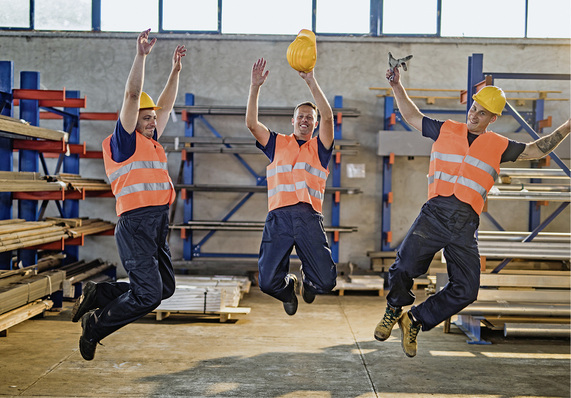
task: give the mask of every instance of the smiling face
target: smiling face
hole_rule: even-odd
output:
[[[294,127],[294,134],[298,140],[309,140],[318,124],[317,117],[317,113],[315,109],[308,105],[301,105],[296,110],[292,119],[292,124]]]
[[[474,134],[478,135],[484,133],[489,125],[497,120],[497,115],[494,114],[487,110],[478,103],[475,100],[468,112],[466,124],[467,122],[468,131]]]
[[[139,112],[136,128],[137,131],[147,138],[152,138],[154,134],[154,131],[156,127],[156,120],[157,118],[155,110],[149,109],[141,109]]]

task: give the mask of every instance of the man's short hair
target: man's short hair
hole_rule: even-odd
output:
[[[317,115],[319,115],[319,113],[316,105],[308,100],[297,105],[294,110],[294,115],[295,115],[298,109],[302,106],[308,106],[314,109],[315,110]]]

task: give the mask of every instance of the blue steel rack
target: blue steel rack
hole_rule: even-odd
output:
[[[20,118],[25,120],[34,126],[39,126],[40,114],[40,109],[46,110],[45,114],[54,114],[63,118],[63,130],[68,133],[67,145],[79,144],[80,130],[80,113],[79,108],[84,106],[84,101],[80,99],[80,91],[65,90],[65,100],[55,106],[63,106],[63,110],[59,110],[51,105],[44,105],[50,102],[37,99],[19,99]],[[13,117],[14,99],[14,66],[12,61],[0,61],[0,114],[6,116]],[[43,153],[37,150],[19,149],[19,171],[39,172],[40,163],[45,175],[49,174]],[[44,200],[38,210],[38,200],[22,199],[18,201],[18,217],[30,221],[36,221],[42,218],[48,201]],[[0,171],[13,171],[13,137],[0,133]],[[54,172],[58,174],[63,165],[63,173],[79,174],[79,164],[80,154],[72,153],[66,156],[61,152]],[[55,203],[62,218],[79,218],[79,199],[67,199],[61,203],[56,199]],[[22,71],[20,75],[21,89],[40,90],[40,72]],[[0,193],[0,220],[12,219],[12,192]],[[37,264],[37,250],[20,249],[18,253],[18,260],[25,266]],[[75,245],[65,245],[64,252],[66,256],[65,263],[77,262],[79,255],[79,247]],[[11,253],[0,253],[0,269],[9,269],[13,268]],[[89,120],[108,120],[109,114],[102,114],[91,113]],[[54,117],[45,117],[51,119]]]
[[[420,109],[424,114],[466,114],[472,103],[472,95],[482,86],[486,84],[493,84],[493,79],[525,79],[548,80],[571,80],[571,74],[495,73],[483,72],[483,54],[473,54],[468,60],[468,88],[466,94],[467,103],[466,110],[444,110]],[[383,186],[382,229],[381,251],[392,251],[397,250],[399,246],[391,247],[391,229],[392,179],[392,166],[395,157],[383,156]],[[531,122],[538,130],[544,120],[544,99],[540,98],[534,101],[533,112],[519,112],[508,103],[505,110],[521,125],[518,131],[523,129],[536,139],[539,137],[528,123]],[[540,224],[540,207],[536,206],[536,202],[530,202],[529,209],[529,230],[533,231],[526,239],[531,240],[570,204],[566,201]],[[395,124],[399,123],[406,131],[412,130],[403,120],[399,110],[394,108],[394,98],[390,96],[384,96],[384,130],[393,130]],[[549,155],[569,176],[569,168],[553,153]],[[500,231],[504,228],[487,212],[481,213],[488,218]],[[493,272],[498,272],[512,259],[506,259]],[[489,76],[487,82],[485,76]]]
[[[195,258],[204,257],[256,258],[258,253],[209,253],[200,251],[202,247],[216,232],[215,228],[211,230],[198,242],[194,242],[192,229],[183,229],[182,232],[184,260],[189,261]],[[185,128],[185,137],[195,137],[195,122],[201,121],[215,137],[222,138],[222,136],[206,119],[203,114],[188,113]],[[334,139],[337,141],[342,139],[342,128],[343,100],[342,96],[335,96],[333,107],[335,119],[334,132]],[[194,185],[194,154],[190,152],[185,155],[182,173],[182,183],[186,185]],[[330,165],[332,187],[341,187],[341,158],[338,152]],[[183,223],[188,223],[193,220],[194,212],[194,196],[192,191],[188,191],[184,198]],[[256,186],[266,186],[266,175],[258,175],[238,153],[232,154],[254,179]],[[334,194],[331,212],[331,225],[337,228],[340,224],[340,199],[338,194]],[[252,196],[255,192],[249,192],[243,196],[221,220],[223,222],[228,221]],[[329,240],[334,261],[339,262],[339,233],[335,230]],[[186,93],[185,98],[185,106],[195,106],[193,93]],[[226,147],[231,148],[231,144],[225,144]]]

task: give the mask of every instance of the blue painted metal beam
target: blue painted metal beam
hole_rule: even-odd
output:
[[[34,126],[39,126],[39,109],[38,100],[22,100],[20,102],[20,118],[25,120]],[[29,150],[19,150],[19,171],[38,172],[39,166],[39,159],[37,151]],[[18,211],[19,217],[28,221],[37,221],[38,200],[20,200],[18,203]],[[21,89],[40,89],[40,76],[39,72],[22,71],[20,75]],[[19,251],[19,258],[25,267],[37,263],[37,252],[34,250],[23,249]]]
[[[14,69],[12,61],[0,61],[0,92],[5,93],[0,100],[3,102],[0,106],[0,114],[6,116],[13,117],[13,110],[11,97],[12,93],[14,78]],[[12,140],[4,137],[0,137],[0,171],[13,171],[13,147]],[[9,192],[0,192],[0,220],[12,219],[12,194]],[[0,253],[0,269],[8,270],[12,268],[11,259],[11,252]]]
[[[63,130],[69,133],[68,142],[71,144],[80,144],[80,133],[79,118],[80,112],[79,108],[64,108],[64,112],[71,116],[65,116],[63,120]],[[63,169],[64,173],[79,174],[79,154],[70,154],[69,156],[65,156],[63,160]],[[73,199],[68,199],[63,202],[63,212],[65,218],[74,218],[79,217],[79,200]],[[65,263],[71,263],[79,260],[79,246],[71,246],[67,245],[65,249],[66,256]],[[80,92],[75,90],[66,90],[66,98],[80,98]]]

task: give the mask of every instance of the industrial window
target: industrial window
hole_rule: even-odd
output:
[[[437,32],[437,0],[383,0],[382,25],[382,30],[384,34],[391,35],[435,35]]]
[[[28,28],[30,25],[30,3],[21,1],[15,2],[12,0],[0,0],[0,17],[0,27],[5,28]]]
[[[447,37],[524,38],[571,38],[571,4],[569,0],[480,0],[476,3],[471,0],[223,0],[0,0],[0,29],[25,30],[106,31],[119,32],[139,32],[149,28],[154,32],[181,32],[219,34],[248,34],[289,35],[296,34],[302,29],[310,29],[322,35],[420,36]]]
[[[509,37],[516,38],[525,37],[525,0],[480,0],[476,3],[472,0],[442,0],[442,16],[441,35],[452,37]]]
[[[218,32],[218,0],[163,0],[163,29],[166,31],[189,31]]]
[[[285,1],[251,0],[222,0],[222,33],[231,34],[296,34],[302,29],[311,29],[312,25],[312,0],[289,0]]]
[[[110,0],[101,0],[101,31],[139,32],[150,28],[153,32],[158,32],[158,0],[130,0],[126,1]]]
[[[531,38],[571,38],[571,2],[568,0],[528,0],[528,13],[527,36]]]
[[[91,13],[92,9],[91,4],[91,0],[60,0],[56,1],[50,0],[35,0],[35,22],[34,27],[38,30],[62,30],[91,31]]]
[[[370,6],[370,0],[354,0],[350,1],[344,0],[317,0],[316,9],[316,27],[315,31],[318,33],[343,34],[368,34],[370,30],[370,17],[371,13]]]

